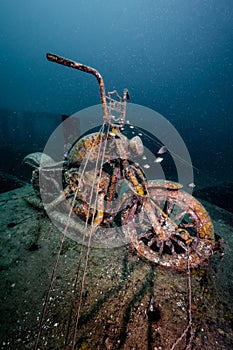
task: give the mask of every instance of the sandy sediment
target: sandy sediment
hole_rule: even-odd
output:
[[[94,349],[170,349],[188,325],[188,306],[187,273],[174,271],[151,265],[139,259],[127,246],[110,249],[91,249],[88,262],[75,346],[75,350]],[[30,184],[0,195],[1,217],[0,285],[1,308],[0,313],[0,349],[33,349],[38,330],[44,298],[48,289],[62,234],[52,223],[45,212],[28,204],[27,197],[33,198],[34,194]],[[225,210],[203,201],[212,218],[216,232],[224,239],[225,255],[223,261],[216,255],[211,260],[207,270],[197,270],[192,272],[192,326],[193,332],[192,349],[229,349],[233,347],[233,319],[232,315],[233,305],[231,294],[233,283],[232,269],[233,265],[232,253],[233,241],[232,231],[233,215]],[[41,331],[38,349],[63,349],[65,342],[70,350],[74,332],[75,316],[79,304],[81,283],[85,264],[86,246],[84,249],[79,269],[79,274],[75,293],[75,284],[81,248],[81,245],[67,237],[64,242]],[[148,318],[147,310],[152,294],[154,297],[153,314]],[[185,349],[186,337],[174,348]]]

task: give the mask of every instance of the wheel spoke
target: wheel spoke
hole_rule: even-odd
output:
[[[166,215],[167,213],[168,215],[172,213],[174,208],[174,204],[175,203],[171,202],[166,201],[167,205],[166,211]]]
[[[175,221],[175,222],[179,220],[185,216],[186,212],[187,211],[183,210],[172,219]]]
[[[150,261],[164,266],[182,270],[187,268],[187,251],[189,250],[190,267],[195,267],[203,262],[208,260],[213,253],[213,248],[215,243],[213,230],[213,226],[209,217],[203,206],[193,197],[180,189],[174,190],[174,186],[170,191],[167,187],[161,188],[161,183],[158,188],[154,185],[148,186],[149,196],[149,200],[152,205],[147,204],[143,204],[140,223],[139,219],[128,228],[125,226],[128,230],[125,231],[125,235],[140,256]],[[150,222],[153,218],[157,221]]]

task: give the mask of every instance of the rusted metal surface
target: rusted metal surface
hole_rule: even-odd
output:
[[[167,267],[178,269],[187,269],[187,259],[189,259],[191,268],[205,262],[219,247],[215,240],[213,226],[210,218],[204,207],[193,197],[181,189],[183,185],[171,181],[161,180],[154,180],[148,183],[146,176],[138,163],[132,160],[136,156],[143,154],[143,144],[141,139],[138,135],[129,140],[122,132],[125,121],[126,111],[126,102],[129,97],[127,88],[123,92],[123,97],[120,97],[116,90],[105,94],[104,82],[102,77],[96,69],[68,59],[49,53],[47,59],[54,62],[92,74],[97,78],[99,85],[104,117],[103,125],[98,133],[92,133],[80,138],[67,153],[66,161],[57,164],[51,160],[51,169],[46,163],[41,167],[36,168],[37,154],[27,156],[25,162],[34,168],[32,183],[37,193],[39,192],[38,171],[45,172],[49,179],[49,171],[53,172],[63,166],[62,176],[63,194],[47,203],[47,209],[55,212],[58,204],[65,197],[72,211],[85,222],[85,229],[79,233],[92,236],[100,226],[107,227],[113,225],[115,218],[119,213],[123,231],[127,240],[139,256],[153,263],[157,263]],[[128,193],[122,199],[119,195],[123,181],[127,184],[129,189]],[[118,205],[113,201],[118,197]],[[91,228],[87,228],[87,223],[91,224]],[[163,147],[158,152],[164,152]],[[50,159],[45,154],[45,160]],[[56,188],[55,180],[52,186]]]
[[[149,198],[152,200],[152,204],[149,202],[144,202],[140,213],[125,212],[122,228],[133,249],[136,250],[137,254],[141,257],[152,263],[159,264],[166,267],[182,270],[187,270],[187,259],[190,259],[190,267],[195,267],[208,261],[210,257],[219,247],[215,241],[213,225],[207,212],[203,206],[194,197],[182,190],[178,184],[171,182],[164,183],[153,181],[153,183],[148,185]],[[152,212],[157,225],[151,224]],[[129,222],[128,217],[134,217],[134,219]],[[145,212],[150,210],[150,216]],[[135,210],[132,206],[131,211]]]
[[[121,98],[115,90],[105,95],[105,91],[103,78],[94,68],[51,54],[47,54],[47,58],[51,61],[92,74],[97,78],[100,89],[101,101],[103,109],[103,124],[98,132],[89,134],[79,138],[67,153],[65,159],[57,163],[45,155],[45,163],[40,163],[40,154],[31,154],[25,158],[25,162],[34,168],[32,183],[38,195],[40,187],[45,191],[50,187],[57,190],[58,196],[53,198],[52,192],[47,197],[45,207],[51,218],[64,224],[64,230],[43,309],[35,349],[38,349],[42,328],[58,262],[61,253],[67,230],[71,227],[83,238],[83,243],[88,237],[87,249],[81,279],[78,270],[74,289],[76,293],[79,284],[79,297],[76,301],[75,319],[69,318],[66,344],[72,344],[72,350],[76,348],[77,330],[80,325],[80,312],[84,294],[85,279],[87,272],[87,264],[90,252],[91,238],[97,234],[99,228],[103,229],[101,240],[106,240],[105,232],[115,235],[115,230],[120,229],[125,236],[127,242],[140,258],[147,261],[152,271],[154,263],[173,270],[182,270],[187,272],[188,290],[188,324],[181,335],[173,345],[172,350],[187,334],[188,342],[187,349],[190,348],[193,337],[191,307],[192,309],[191,278],[190,269],[205,265],[214,253],[221,250],[220,244],[215,239],[213,225],[207,212],[200,202],[182,189],[182,185],[171,181],[159,180],[148,181],[144,172],[135,159],[143,154],[144,149],[142,140],[138,135],[130,139],[123,133],[126,113],[126,101],[129,97],[128,90],[124,90]],[[150,298],[149,311],[154,312],[154,299]],[[107,349],[114,348],[108,338],[104,341]],[[49,185],[41,184],[37,182],[43,174],[44,179]],[[71,323],[74,329],[72,339],[68,340]],[[167,151],[166,146],[159,149],[158,155]],[[68,207],[68,212],[60,212],[64,205]],[[163,158],[157,157],[155,162],[160,163]],[[124,183],[127,188],[126,192],[121,189]],[[77,224],[73,217],[77,217],[81,220]],[[52,176],[56,173],[60,174],[60,178]],[[121,340],[117,339],[117,343],[121,344]],[[82,251],[79,258],[82,259]]]

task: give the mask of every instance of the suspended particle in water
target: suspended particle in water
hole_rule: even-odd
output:
[[[161,157],[157,157],[154,162],[157,163],[161,163],[163,160],[163,158]]]

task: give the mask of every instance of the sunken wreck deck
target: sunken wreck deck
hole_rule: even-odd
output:
[[[187,278],[186,272],[178,272],[145,263],[130,251],[129,247],[125,246],[115,249],[91,249],[88,264],[85,286],[82,298],[81,312],[75,346],[75,350],[94,349],[143,349],[160,350],[170,349],[185,329],[188,321]],[[33,197],[34,193],[30,185],[26,185],[0,195],[1,215],[0,288],[1,305],[0,315],[0,349],[34,349],[44,298],[47,292],[62,234],[54,226],[44,212],[28,204],[27,197]],[[192,349],[229,349],[233,347],[233,319],[232,314],[233,306],[232,297],[233,283],[232,276],[233,260],[232,256],[233,240],[232,230],[233,214],[209,203],[203,202],[212,217],[216,232],[224,239],[225,257],[221,260],[218,254],[211,259],[208,269],[192,270],[192,320],[193,334]],[[70,350],[80,291],[81,277],[78,278],[76,294],[74,288],[81,246],[67,237],[64,243],[41,332],[38,349],[63,349],[65,341]],[[147,313],[150,296],[154,294],[154,310],[151,315]],[[185,349],[186,336],[175,348],[176,349]],[[80,266],[79,276],[83,276],[84,258]],[[70,318],[69,333],[66,329]]]

